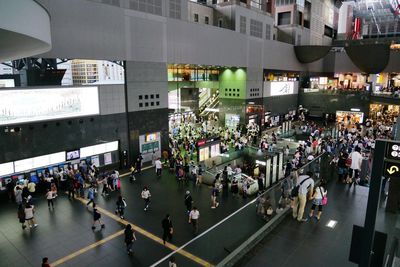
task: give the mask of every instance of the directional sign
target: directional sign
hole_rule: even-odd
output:
[[[400,162],[400,143],[395,143],[389,142],[387,143],[386,154],[386,158],[390,159],[399,160]]]
[[[400,163],[397,163],[385,162],[384,169],[384,176],[389,177],[400,177]]]

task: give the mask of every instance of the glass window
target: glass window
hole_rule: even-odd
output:
[[[194,22],[199,22],[199,15],[198,14],[194,14]]]
[[[205,16],[205,24],[209,24],[209,17],[207,16]]]
[[[245,34],[246,34],[246,17],[242,16],[240,16],[240,33]]]

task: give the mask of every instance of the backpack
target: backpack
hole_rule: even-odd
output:
[[[291,197],[298,197],[299,193],[299,190],[300,186],[307,180],[312,178],[311,177],[307,177],[309,178],[304,179],[301,183],[293,188],[291,192]]]

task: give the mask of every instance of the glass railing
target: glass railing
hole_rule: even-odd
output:
[[[199,218],[199,230],[198,235],[186,243],[157,261],[152,266],[167,266],[172,256],[178,266],[232,266],[246,253],[251,249],[290,213],[290,201],[287,194],[282,194],[282,186],[283,180],[281,180],[257,196],[252,198],[240,208],[208,229],[202,229],[201,224],[202,217]],[[325,166],[329,165],[329,158],[325,153],[317,157],[312,161],[305,164],[299,170],[300,173],[313,172],[315,183],[319,181],[321,172]],[[222,199],[225,201],[235,201],[234,197]],[[220,203],[222,209],[225,203]],[[214,211],[218,212],[218,208]]]

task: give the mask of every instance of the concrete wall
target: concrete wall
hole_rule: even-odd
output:
[[[350,111],[352,107],[353,108],[358,108],[362,112],[368,115],[369,103],[368,92],[355,92],[353,93],[332,94],[328,93],[300,93],[298,103],[304,107],[310,110],[310,114],[311,113],[322,115],[322,113],[334,113],[338,110]]]

